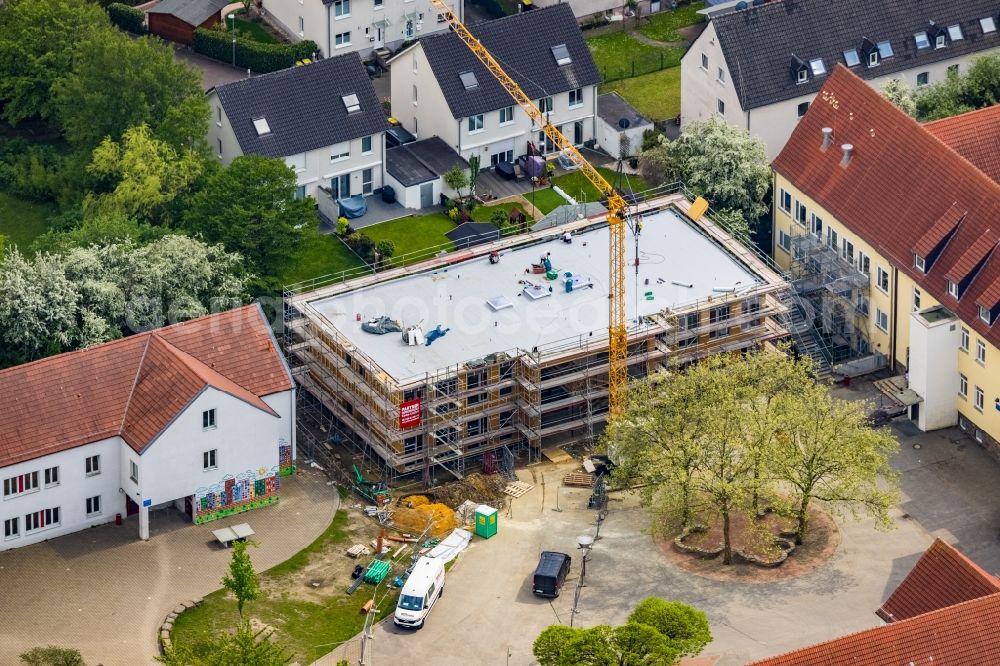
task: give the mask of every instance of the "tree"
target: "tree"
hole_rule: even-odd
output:
[[[465,170],[458,166],[454,166],[443,174],[443,179],[445,184],[456,192],[459,199],[463,198],[462,190],[469,186],[470,182],[469,178]]]
[[[199,649],[195,651],[187,647],[174,645],[166,649],[164,654],[156,659],[161,663],[170,666],[284,666],[292,661],[292,655],[283,647],[271,640],[271,633],[267,628],[255,632],[248,621],[241,621],[233,636],[225,632],[220,633],[216,639],[199,644]]]
[[[261,595],[261,591],[258,578],[248,553],[246,541],[235,541],[233,545],[229,572],[222,580],[223,586],[231,591],[237,599],[238,610],[242,619],[244,602],[257,600]]]
[[[881,94],[906,114],[912,117],[916,117],[917,110],[915,93],[913,89],[900,79],[893,78],[883,84],[880,90]]]
[[[808,527],[808,511],[812,501],[819,500],[831,508],[847,508],[856,516],[859,509],[874,517],[878,526],[888,529],[893,523],[888,511],[897,499],[898,476],[889,465],[889,458],[898,451],[899,444],[887,429],[872,429],[868,423],[865,403],[834,400],[823,386],[813,385],[797,391],[785,403],[781,420],[784,426],[778,437],[779,449],[775,460],[775,475],[791,489],[796,523],[796,542],[802,544]]]
[[[10,0],[0,14],[0,89],[0,107],[4,119],[13,124],[32,117],[50,118],[53,114],[50,88],[73,64],[74,47],[78,42],[114,32],[105,13],[98,4],[84,0]]]
[[[188,208],[183,217],[183,226],[193,233],[198,234],[210,242],[223,244],[227,250],[240,253],[247,261],[250,269],[260,277],[260,290],[280,289],[279,277],[295,256],[295,252],[301,241],[304,229],[313,227],[316,222],[312,199],[295,199],[296,179],[294,172],[281,160],[254,155],[246,155],[235,158],[230,166],[209,176],[200,191],[190,198]]]
[[[916,94],[916,116],[922,121],[933,120],[993,105],[1000,101],[1000,54],[990,53],[973,58],[968,70],[963,74],[956,70],[948,72],[944,80],[934,84],[920,88]]]
[[[628,623],[635,623],[652,627],[669,640],[678,651],[679,656],[694,656],[700,653],[712,640],[709,624],[705,614],[692,606],[678,602],[667,601],[657,597],[647,597],[635,608],[628,618]]]
[[[79,650],[54,646],[36,647],[20,655],[20,660],[27,666],[86,666]]]
[[[737,240],[748,246],[751,244],[751,236],[752,230],[742,212],[738,210],[726,209],[713,211],[712,220],[718,224]]]

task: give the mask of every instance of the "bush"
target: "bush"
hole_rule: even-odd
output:
[[[141,10],[136,8],[119,2],[108,4],[106,10],[112,23],[122,29],[135,34],[142,34],[145,30],[144,22],[145,18],[145,13]]]
[[[509,14],[508,13],[498,0],[479,0],[478,4],[489,14],[491,18],[501,18]]]
[[[373,254],[375,249],[375,242],[368,236],[361,232],[354,232],[344,239],[346,244],[360,257],[367,262],[371,262],[373,258]]]
[[[271,72],[294,66],[295,62],[304,58],[310,58],[319,53],[319,48],[311,39],[291,44],[270,44],[258,42],[244,37],[238,37],[236,43],[235,58],[237,66],[259,73]],[[232,62],[233,56],[232,38],[226,32],[199,28],[194,31],[194,51],[223,62]]]

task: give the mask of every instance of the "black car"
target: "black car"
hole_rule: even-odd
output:
[[[388,147],[393,147],[416,141],[416,137],[400,125],[392,125],[386,132],[386,142]]]
[[[570,570],[571,564],[571,557],[563,552],[545,551],[541,555],[533,577],[532,591],[537,596],[554,598],[558,597],[562,586]]]

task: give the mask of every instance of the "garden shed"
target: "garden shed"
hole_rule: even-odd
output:
[[[222,10],[232,2],[228,0],[163,0],[147,11],[147,22],[150,33],[157,35],[167,40],[188,45],[193,44],[195,28],[208,28],[220,21]]]
[[[469,166],[468,162],[438,136],[394,147],[386,150],[386,173],[385,182],[394,188],[399,203],[409,209],[426,209],[438,204],[442,194],[453,199],[457,194],[443,182],[442,176],[451,168],[458,167],[468,172]]]

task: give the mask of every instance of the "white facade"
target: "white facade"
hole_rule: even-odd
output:
[[[483,168],[489,167],[494,159],[504,161],[508,157],[515,159],[527,152],[527,142],[532,140],[542,152],[557,152],[546,149],[540,130],[533,124],[529,116],[511,99],[509,107],[488,111],[475,118],[454,118],[420,43],[395,56],[390,63],[392,114],[407,129],[419,138],[438,136],[466,160],[478,153]],[[553,95],[550,119],[576,146],[596,137],[597,85]],[[539,107],[541,100],[534,100]]]
[[[369,56],[373,50],[380,48],[396,49],[404,42],[448,29],[448,25],[428,0],[331,0],[328,4],[321,0],[264,0],[264,17],[293,40],[310,39],[318,45],[324,57],[359,51],[363,58]],[[464,4],[458,0],[446,0],[459,19],[464,20]]]
[[[731,74],[734,64],[726,61],[713,24],[708,25],[681,60],[681,116],[682,124],[709,118],[714,114],[762,139],[766,146],[769,159],[773,160],[785,145],[801,116],[818,94],[813,92],[768,105],[748,110],[742,108]],[[899,79],[912,88],[943,81],[950,67],[956,66],[963,72],[972,58],[997,49],[991,49],[969,55],[948,59],[879,77],[865,79],[866,83],[877,89],[891,79]],[[836,63],[827,63],[827,71],[831,71]],[[860,66],[851,68],[856,74]]]
[[[597,140],[599,147],[615,158],[620,154],[622,133],[626,136],[629,142],[629,156],[638,155],[641,151],[644,132],[654,127],[651,121],[641,125],[633,125],[623,131],[615,124],[610,123],[598,116],[597,121]]]
[[[328,146],[289,156],[283,156],[285,163],[295,171],[300,196],[311,196],[318,199],[326,194],[317,190],[321,187],[337,191],[340,198],[360,194],[370,195],[373,191],[382,188],[384,148],[384,133],[380,132],[366,137],[358,137],[334,146]],[[212,114],[212,120],[209,125],[208,140],[210,147],[220,163],[227,166],[237,157],[243,154],[228,117],[214,91],[207,95]]]
[[[609,13],[612,21],[622,21],[624,3],[619,0],[567,0],[573,10],[574,14],[578,19],[600,13]],[[638,7],[640,16],[644,16],[670,8],[670,0],[639,0]],[[533,0],[533,4],[539,8],[548,7],[559,3],[564,0]],[[629,21],[634,21],[634,18],[629,17]]]
[[[911,313],[910,332],[910,361],[908,369],[909,387],[924,400],[915,406],[917,414],[915,419],[920,430],[927,431],[953,426],[958,423],[958,413],[955,406],[959,387],[958,349],[961,341],[960,324],[954,315],[940,306]]]

